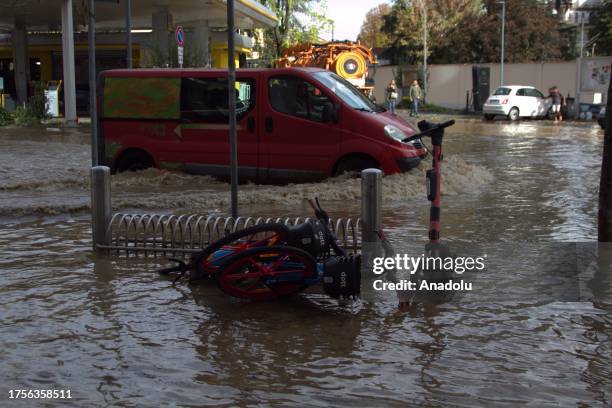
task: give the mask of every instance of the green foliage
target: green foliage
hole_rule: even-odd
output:
[[[427,10],[428,50],[428,61],[436,64],[453,63],[499,62],[501,45],[501,6],[497,0],[395,0],[389,14],[384,17],[383,31],[392,38],[393,62],[397,64],[416,64],[423,59],[423,8]],[[573,39],[571,31],[561,29],[558,20],[552,13],[550,6],[538,0],[506,0],[505,37],[505,62],[548,61],[573,58]]]
[[[596,37],[595,48],[596,55],[612,55],[612,1],[608,0],[604,2],[602,7],[594,11],[591,15],[590,22],[593,25],[589,31],[589,37],[592,39]]]
[[[387,47],[391,44],[391,40],[388,34],[382,31],[382,29],[384,22],[384,17],[390,13],[391,8],[387,3],[383,3],[368,11],[366,15],[358,36],[358,41],[370,48]]]
[[[14,113],[14,121],[15,125],[22,126],[32,126],[40,123],[40,119],[36,117],[28,106],[18,106]]]
[[[12,124],[14,121],[13,114],[7,110],[4,110],[6,109],[0,107],[0,126],[4,126]]]
[[[0,109],[0,126],[7,125],[13,123],[19,126],[32,126],[40,123],[50,117],[47,112],[48,101],[44,94],[45,89],[42,82],[38,82],[34,84],[35,86],[35,94],[30,98],[25,106],[18,106],[13,113]]]
[[[427,16],[428,58],[434,63],[437,47],[447,47],[453,39],[448,34],[461,22],[476,18],[482,11],[482,4],[480,0],[395,0],[390,12],[383,19],[382,31],[390,37],[393,51],[393,62],[397,64],[415,64],[423,59],[423,39],[425,12]]]
[[[164,47],[157,43],[148,48],[143,61],[142,66],[146,68],[179,68],[177,44],[173,41],[168,41],[168,46]],[[204,67],[206,59],[203,50],[192,47],[184,48],[183,61],[183,67],[187,68],[192,67]]]
[[[271,65],[274,60],[280,56],[283,48],[305,42],[312,42],[316,43],[321,41],[320,34],[331,31],[332,20],[326,17],[326,0],[259,0],[261,4],[266,6],[273,10],[278,19],[278,23],[276,27],[265,29],[263,38],[264,40],[264,45],[261,50],[264,64]]]
[[[48,112],[47,110],[48,106],[48,102],[46,97],[44,93],[45,89],[44,84],[40,81],[35,83],[35,91],[34,95],[30,98],[27,105],[27,109],[29,112],[29,114],[40,122],[41,121],[49,118]]]

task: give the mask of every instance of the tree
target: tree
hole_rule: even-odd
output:
[[[433,63],[478,63],[499,61],[501,44],[501,6],[497,0],[424,0],[428,13],[429,61]],[[572,38],[570,31],[562,31],[549,6],[538,0],[506,0],[505,33],[505,62],[547,61],[571,58]],[[417,0],[396,0],[389,15],[385,19],[383,30],[391,36],[396,63],[418,64],[422,58],[422,12]]]
[[[562,48],[568,45],[569,38],[561,34],[558,19],[553,15],[550,6],[543,4],[537,0],[506,0],[506,20],[505,57],[507,62],[552,61],[562,59]],[[482,27],[483,35],[491,41],[489,47],[483,46],[481,55],[490,61],[499,61],[499,51],[501,47],[500,29],[501,25],[500,5],[494,0],[487,0],[485,4],[486,13],[478,24]]]
[[[266,6],[273,10],[278,19],[278,23],[275,27],[264,30],[264,45],[262,49],[262,58],[266,63],[271,64],[274,60],[280,56],[283,49],[289,46],[304,42],[319,42],[321,33],[329,31],[331,27],[332,21],[325,16],[326,6],[326,0],[259,0],[261,4]]]
[[[369,10],[366,15],[358,36],[358,41],[370,48],[381,47],[388,47],[391,43],[389,36],[381,30],[384,23],[384,17],[390,13],[391,8],[387,3],[383,3]]]
[[[595,50],[598,55],[612,55],[612,1],[608,0],[599,8],[593,11],[591,15],[590,21],[592,25],[591,29],[589,31],[589,38],[594,39],[596,47]]]
[[[429,47],[429,57],[432,62],[437,62],[436,49],[443,49],[448,46],[453,39],[449,36],[450,32],[463,22],[476,18],[481,11],[481,0],[422,0],[395,0],[389,14],[385,15],[382,31],[390,37],[395,63],[417,64],[423,59],[423,7],[426,7],[428,23],[427,27]]]

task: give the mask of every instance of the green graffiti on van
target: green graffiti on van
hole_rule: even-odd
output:
[[[107,77],[104,84],[104,109],[103,114],[105,118],[121,118],[144,119],[152,118],[165,119],[178,119],[180,115],[180,78],[170,78],[112,77]]]

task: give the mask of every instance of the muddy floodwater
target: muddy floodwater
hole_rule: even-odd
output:
[[[90,202],[88,172],[90,157],[87,129],[58,132],[41,129],[0,129],[0,387],[2,406],[233,406],[238,405],[331,406],[611,406],[612,398],[612,249],[596,245],[597,196],[603,132],[595,125],[528,121],[517,123],[464,120],[448,130],[444,146],[442,236],[460,253],[487,257],[486,270],[473,278],[474,289],[443,300],[425,301],[400,312],[393,292],[374,292],[366,279],[362,299],[343,305],[315,291],[281,302],[242,302],[227,297],[213,285],[191,286],[159,277],[153,270],[168,264],[163,257],[94,256],[91,251]],[[228,214],[229,186],[212,178],[151,170],[112,177],[114,211],[149,213]],[[342,177],[319,183],[279,186],[242,185],[239,194],[241,215],[257,216],[311,215],[303,200],[317,195],[333,217],[359,216],[360,180]],[[426,242],[428,210],[423,177],[430,160],[410,173],[384,177],[384,227],[398,252],[420,255]],[[71,390],[72,400],[8,401],[10,389]]]

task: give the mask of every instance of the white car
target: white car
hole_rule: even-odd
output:
[[[545,117],[549,114],[552,104],[551,100],[543,95],[538,89],[530,86],[523,86],[511,85],[497,88],[493,94],[486,101],[483,108],[484,119],[491,120],[497,115],[502,115],[507,116],[510,120],[515,121],[522,117],[540,118]]]

